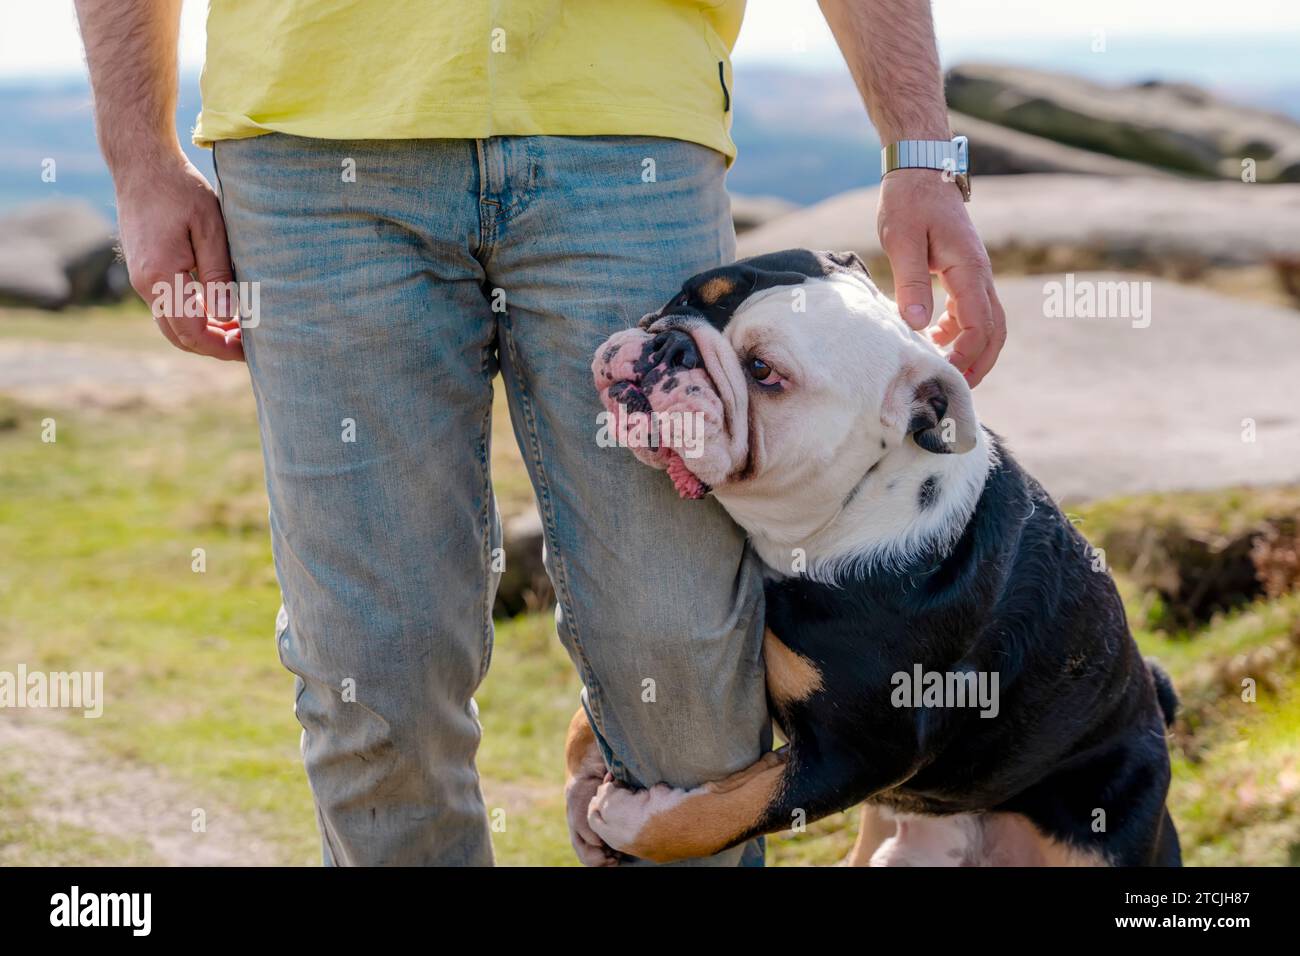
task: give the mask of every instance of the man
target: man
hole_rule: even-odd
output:
[[[582,677],[586,710],[612,773],[630,784],[694,785],[750,765],[768,738],[761,648],[761,580],[740,532],[713,502],[680,504],[668,484],[627,456],[601,452],[587,366],[593,345],[667,297],[685,277],[733,259],[734,242],[723,178],[732,155],[730,49],[740,26],[744,0],[703,0],[321,3],[316,0],[212,0],[198,142],[213,144],[222,201],[181,154],[174,127],[179,0],[78,0],[102,148],[115,178],[122,242],[133,286],[149,300],[155,284],[187,273],[204,283],[257,282],[260,308],[255,327],[218,308],[199,318],[172,307],[157,322],[175,347],[219,359],[246,359],[257,399],[270,499],[274,556],[285,603],[276,628],[281,661],[297,676],[297,711],[327,864],[489,864],[493,858],[474,759],[480,731],[473,696],[489,665],[499,525],[487,470],[492,381],[500,370],[544,523],[560,636]],[[931,169],[904,169],[884,180],[878,224],[905,319],[919,330],[930,323],[932,271],[953,296],[936,333],[973,383],[993,365],[1005,331],[986,256],[951,178]],[[923,0],[823,0],[823,8],[884,141],[950,139],[928,3]],[[595,783],[582,780],[569,795],[575,830]],[[731,864],[762,857],[752,845],[700,863]],[[578,833],[574,843],[587,862],[603,859]]]

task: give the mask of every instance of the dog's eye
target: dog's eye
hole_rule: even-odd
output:
[[[759,358],[755,357],[750,359],[748,365],[748,372],[753,379],[758,382],[763,382],[770,378],[773,374],[773,370],[766,362]]]

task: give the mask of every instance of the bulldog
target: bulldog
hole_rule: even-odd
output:
[[[607,415],[644,463],[665,470],[684,499],[713,495],[742,527],[768,570],[764,651],[770,707],[787,744],[732,776],[691,789],[628,789],[606,775],[584,711],[575,715],[566,749],[576,846],[586,862],[617,862],[620,853],[659,862],[702,856],[864,803],[862,826],[850,863],[880,865],[1178,865],[1180,844],[1165,802],[1171,772],[1165,736],[1177,703],[1168,677],[1139,654],[1113,581],[1084,538],[976,415],[967,383],[928,337],[909,329],[855,254],[790,250],[744,260],[695,276],[665,305],[599,346],[593,376]],[[693,423],[691,449],[673,444],[671,423],[685,416]]]

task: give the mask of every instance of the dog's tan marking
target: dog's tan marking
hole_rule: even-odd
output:
[[[600,755],[595,736],[583,708],[580,706],[571,720],[566,736],[565,747],[565,762],[568,777],[572,778],[581,775],[584,770],[590,771],[594,760],[599,761],[603,769],[603,760]]]
[[[820,671],[812,661],[783,644],[770,628],[764,634],[763,650],[767,677],[767,689],[773,700],[780,703],[798,702],[806,699],[823,688],[823,679]]]
[[[721,276],[715,276],[704,283],[697,289],[697,294],[701,301],[708,305],[714,304],[727,294],[734,290],[735,284],[731,279]]]
[[[683,798],[664,811],[650,816],[637,834],[634,843],[621,849],[638,857],[660,863],[712,855],[731,845],[752,828],[777,794],[784,770],[786,753],[770,751],[749,767],[721,780],[708,783],[684,794]]]

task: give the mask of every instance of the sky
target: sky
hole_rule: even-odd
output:
[[[1090,55],[1079,68],[1095,67],[1095,72],[1132,72],[1153,61],[1165,72],[1183,72],[1190,79],[1234,78],[1241,82],[1300,79],[1300,3],[1295,0],[1254,0],[1232,4],[1221,0],[1091,0],[1071,4],[1058,0],[935,0],[933,5],[940,50],[946,62],[976,58],[1042,61],[1077,53]],[[72,0],[0,0],[0,78],[73,75],[83,70]],[[796,69],[839,68],[838,53],[814,0],[751,0],[735,57],[738,64],[777,64]],[[205,0],[185,0],[181,42],[181,68],[195,71],[202,65]],[[1244,40],[1257,38],[1259,55],[1232,60],[1216,55],[1229,37],[1239,48]],[[1091,53],[1091,43],[1097,30],[1105,31],[1108,60]]]

